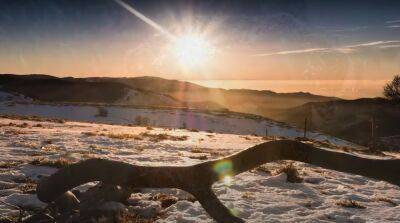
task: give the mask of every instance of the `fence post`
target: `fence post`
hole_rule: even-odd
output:
[[[372,116],[371,123],[371,141],[372,139],[371,148],[369,149],[374,150],[376,149],[376,141],[375,137],[376,139],[375,134],[376,136],[375,127],[375,118],[376,117]]]

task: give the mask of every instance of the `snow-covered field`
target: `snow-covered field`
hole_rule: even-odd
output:
[[[231,127],[232,132],[239,131],[243,135],[191,131],[180,129],[135,127],[77,122],[67,122],[63,123],[16,120],[0,118],[0,216],[18,215],[19,211],[11,205],[25,208],[44,208],[45,204],[38,201],[35,194],[26,190],[29,185],[37,182],[40,176],[52,174],[56,169],[51,167],[31,165],[31,161],[43,158],[51,160],[63,159],[73,161],[95,157],[100,157],[144,165],[189,165],[216,158],[242,150],[265,141],[262,137],[247,135],[253,133],[249,129],[264,132],[267,122],[258,123],[243,120],[235,125],[231,118],[225,117],[223,124],[209,121],[213,119],[204,114],[202,121],[207,120],[206,128],[214,128]],[[400,203],[400,192],[399,187],[380,181],[372,180],[364,177],[328,170],[302,163],[293,163],[304,179],[303,183],[287,183],[285,172],[278,175],[271,174],[267,171],[255,170],[234,177],[232,183],[221,182],[214,185],[213,189],[222,202],[239,216],[249,222],[400,222],[400,206],[394,205]],[[149,212],[149,207],[156,214],[162,212],[157,222],[212,222],[199,203],[186,200],[187,194],[176,189],[151,190],[147,189],[131,196],[132,203],[126,210],[140,210]],[[167,208],[161,208],[160,203],[149,199],[154,193],[163,193],[172,195],[182,199]],[[93,121],[95,111],[90,108],[82,108],[79,112],[84,120]],[[349,199],[356,201],[365,208],[351,208],[340,206],[337,202]],[[63,118],[66,112],[69,117],[78,112],[70,107],[61,107],[65,113],[61,113]],[[164,120],[172,123],[183,114],[164,110],[167,115],[171,112],[171,120]],[[24,109],[27,113],[44,111],[43,107],[34,106]],[[272,163],[265,166],[274,173],[283,163]],[[117,109],[115,111],[110,108],[110,114],[128,115]],[[50,115],[56,116],[60,111],[47,108]],[[190,120],[198,114],[184,114]],[[23,112],[18,106],[9,108]],[[165,134],[163,138],[153,137],[159,134]]]
[[[289,138],[303,137],[303,131],[299,129],[270,120],[259,117],[252,117],[234,113],[203,112],[194,110],[176,109],[154,109],[138,108],[115,106],[108,106],[104,107],[108,112],[107,117],[98,116],[98,107],[86,105],[59,105],[24,103],[15,103],[6,101],[0,102],[0,114],[26,115],[89,122],[113,124],[136,124],[137,118],[146,119],[148,125],[153,126],[169,128],[175,128],[196,129],[202,131],[210,131],[220,133],[227,133],[244,135],[273,136],[279,136]],[[322,141],[326,140],[335,144],[356,146],[350,142],[316,132],[308,132],[306,137]]]

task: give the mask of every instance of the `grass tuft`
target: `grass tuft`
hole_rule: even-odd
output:
[[[336,202],[336,206],[337,205],[348,208],[352,208],[365,209],[366,207],[358,202],[354,200],[348,199],[344,199],[346,200],[340,200]]]
[[[283,167],[279,169],[275,172],[275,175],[277,175],[281,173],[286,173],[287,177],[287,182],[294,183],[301,183],[303,180],[300,176],[298,171],[294,165],[292,164],[294,163],[289,163],[291,164],[286,165]]]
[[[58,168],[62,168],[70,165],[72,162],[67,160],[63,158],[60,158],[56,160],[50,160],[46,158],[41,158],[39,159],[35,159],[30,162],[29,163],[29,164],[37,166],[46,166]]]

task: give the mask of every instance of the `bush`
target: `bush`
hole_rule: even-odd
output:
[[[136,116],[134,121],[135,123],[135,125],[144,126],[148,125],[150,121],[149,118],[138,115],[139,116]]]
[[[294,183],[301,183],[303,180],[300,176],[299,172],[293,164],[294,163],[289,163],[289,164],[284,166],[278,170],[277,170],[275,174],[277,175],[281,173],[286,173],[287,177],[287,182]]]
[[[385,97],[393,101],[395,101],[400,102],[400,75],[395,75],[392,81],[391,82],[386,84],[384,88],[384,92],[383,92]]]
[[[98,111],[96,115],[94,116],[99,117],[107,117],[108,115],[108,110],[106,108],[102,107],[98,107]]]

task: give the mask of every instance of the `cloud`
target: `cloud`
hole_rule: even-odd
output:
[[[332,32],[354,32],[367,29],[370,27],[367,26],[359,26],[355,27],[347,28],[332,30]]]
[[[400,44],[395,44],[391,45],[387,45],[379,46],[380,49],[387,49],[396,48],[400,48]]]
[[[389,24],[394,23],[400,23],[400,20],[389,20],[391,21],[387,21],[385,22]]]
[[[386,41],[381,41],[367,42],[358,44],[350,45],[346,45],[341,47],[321,48],[312,48],[296,50],[281,51],[268,53],[265,53],[255,54],[251,56],[262,57],[268,56],[283,55],[301,54],[306,53],[322,53],[337,52],[347,54],[355,52],[360,48],[365,48],[374,47],[379,49],[383,49],[394,48],[400,46],[400,40],[390,40]]]
[[[254,54],[253,56],[259,57],[268,56],[279,55],[296,54],[308,53],[317,52],[323,52],[329,50],[329,48],[312,48],[308,49],[295,50],[287,51],[282,51],[270,53]]]
[[[387,28],[400,28],[400,25],[392,25],[390,26],[384,26]]]
[[[381,45],[396,43],[400,43],[400,41],[398,40],[391,40],[387,41],[378,41],[363,43],[354,45],[350,45],[344,47],[346,48],[352,48],[365,47]]]

